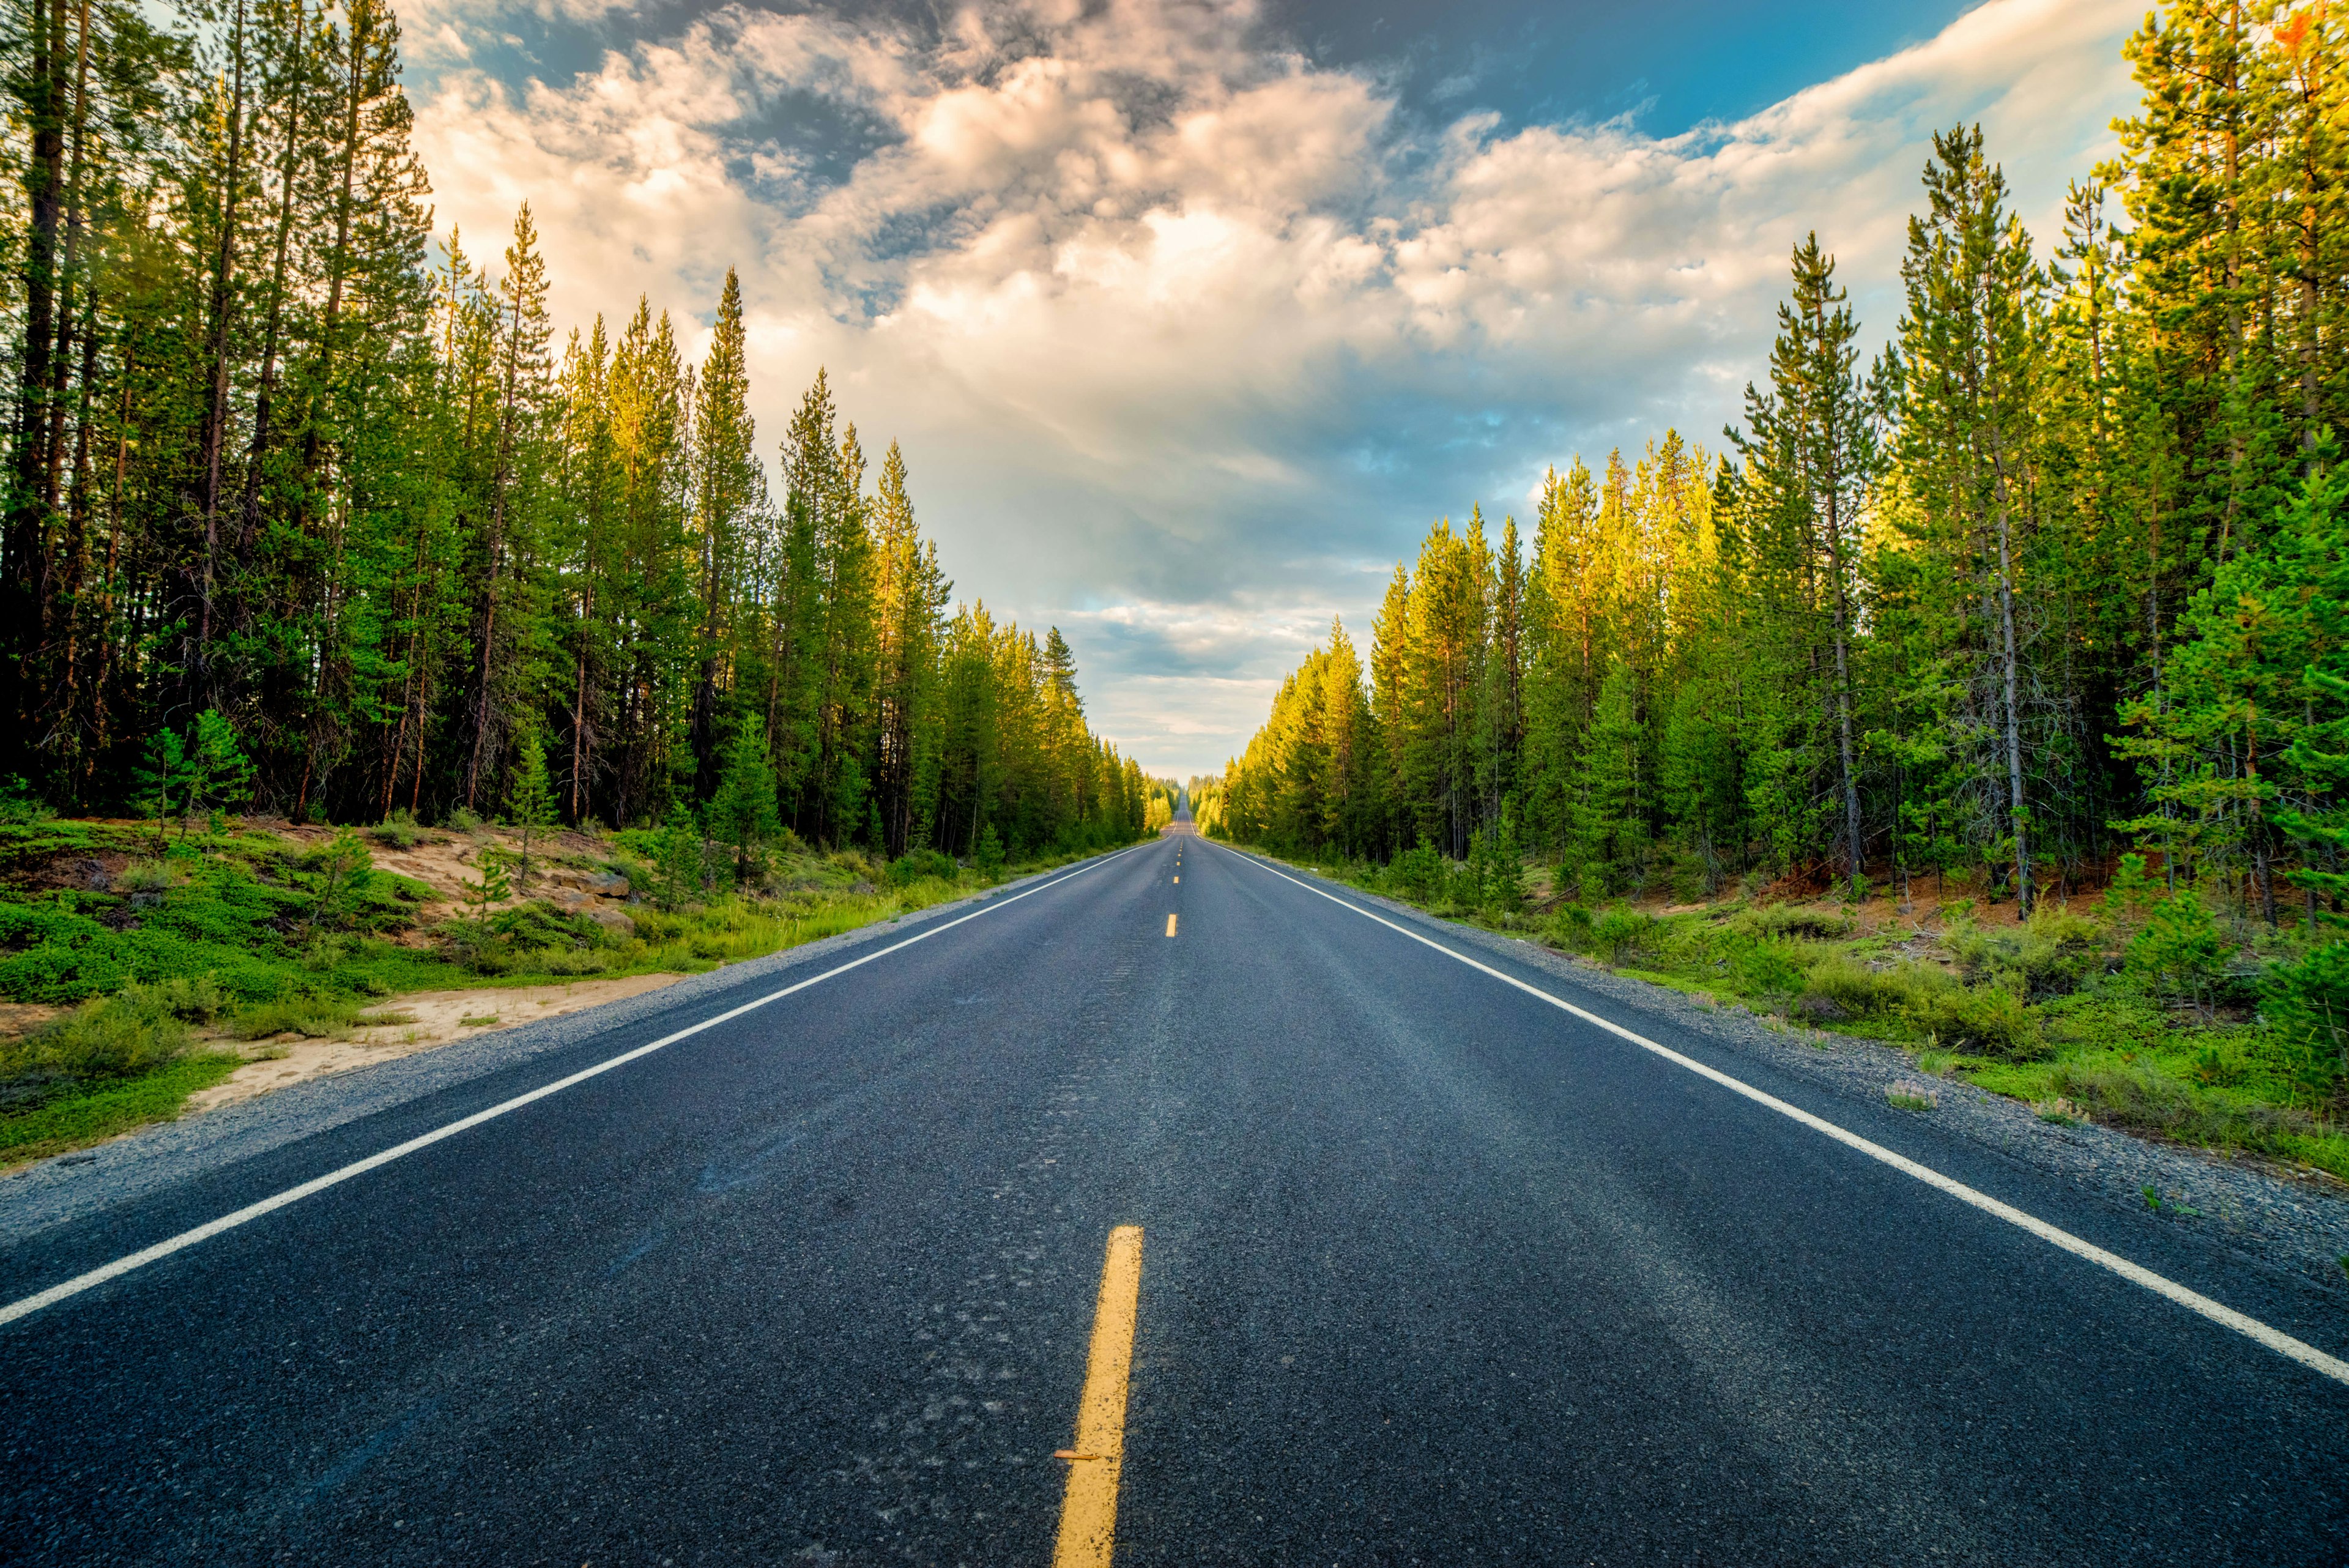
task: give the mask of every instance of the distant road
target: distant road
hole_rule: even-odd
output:
[[[919,941],[758,1006],[0,1326],[0,1559],[12,1563],[1040,1564],[1051,1562],[1069,1471],[1123,1445],[1112,1501],[1118,1563],[2338,1563],[2349,1533],[2349,1386],[1875,1157],[1208,841],[1183,836],[1097,861]],[[1422,921],[1383,917],[2337,1357],[2349,1345],[2334,1300],[2230,1261],[2183,1228],[2113,1209],[1888,1106],[1841,1098]],[[691,1003],[41,1235],[0,1256],[0,1303],[11,1303],[771,994],[771,978]],[[1095,1331],[1132,1301],[1130,1381]],[[1080,1392],[1116,1395],[1081,1439]]]

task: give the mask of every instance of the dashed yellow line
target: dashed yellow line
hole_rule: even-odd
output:
[[[1109,1235],[1073,1447],[1055,1455],[1070,1463],[1053,1568],[1109,1568],[1113,1552],[1116,1510],[1122,1466],[1123,1432],[1141,1272],[1143,1231],[1137,1225],[1113,1227]]]
[[[1176,937],[1177,926],[1177,917],[1174,912],[1168,913],[1165,935],[1169,938]]]

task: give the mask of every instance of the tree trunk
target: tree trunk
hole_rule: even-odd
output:
[[[350,7],[348,78],[334,243],[329,261],[328,296],[321,319],[318,370],[313,397],[329,394],[336,345],[347,275],[356,166],[364,98],[366,50],[375,12],[370,0],[353,0]],[[321,443],[317,415],[314,405],[305,419],[301,471],[301,488],[296,500],[295,529],[299,533],[306,524],[308,480],[317,462]]]
[[[2027,840],[2027,818],[2019,728],[2019,677],[2015,631],[2011,508],[2002,469],[1997,482],[1997,526],[2000,570],[2000,602],[2006,748],[2018,898],[2018,919],[2028,919],[2032,909],[2032,870]]]
[[[15,701],[4,749],[12,762],[28,754],[30,705],[40,684],[33,666],[42,644],[47,606],[47,509],[43,501],[56,308],[57,264],[64,149],[57,51],[53,32],[62,0],[32,0],[28,32],[27,111],[31,138],[24,174],[28,216],[22,281],[25,316],[13,482],[0,556],[5,556],[6,638],[13,652]]]
[[[211,308],[211,391],[202,440],[203,475],[201,501],[203,537],[201,560],[199,616],[191,676],[193,705],[209,708],[212,702],[210,648],[217,576],[218,512],[230,391],[230,331],[233,323],[236,255],[234,240],[242,175],[244,3],[239,0],[232,36],[233,68],[226,169],[221,204],[221,229]]]
[[[262,472],[273,434],[273,406],[285,297],[298,151],[303,67],[302,50],[306,5],[297,5],[291,45],[285,149],[280,163],[281,194],[270,286],[270,301],[256,400],[254,428],[241,511],[242,528],[245,548],[257,530]]]

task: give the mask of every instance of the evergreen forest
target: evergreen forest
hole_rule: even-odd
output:
[[[556,820],[625,828],[723,808],[805,841],[881,855],[1063,852],[1140,836],[1152,794],[1139,769],[1088,730],[1069,646],[954,601],[942,562],[917,525],[908,458],[891,443],[874,463],[819,371],[774,450],[781,493],[771,493],[750,403],[740,291],[728,274],[705,356],[691,363],[678,325],[641,300],[558,337],[548,312],[549,270],[526,205],[486,261],[434,238],[427,173],[412,148],[395,16],[378,0],[234,0],[168,11],[110,0],[30,0],[9,11],[7,268],[0,306],[12,358],[0,596],[5,674],[0,769],[19,800],[82,815],[212,804],[314,824],[509,815],[517,780],[542,776]]]
[[[1268,722],[1224,776],[1226,831],[1268,845],[1384,858],[1423,841],[1459,859],[1479,835],[1508,837],[1595,898],[1654,887],[1698,897],[1757,870],[1840,886],[1952,877],[2019,907],[2103,876],[2127,848],[2265,922],[2318,919],[2339,901],[2349,711],[2349,514],[2336,440],[2349,395],[2349,104],[2338,18],[2253,27],[2229,12],[2180,4],[2130,41],[2143,109],[2119,128],[2126,155],[2073,186],[2053,245],[2028,234],[1978,130],[1937,136],[1901,266],[1907,306],[1873,362],[1819,235],[1797,244],[1767,372],[1717,452],[1669,431],[1641,452],[1548,473],[1528,541],[1515,519],[1439,521],[1388,587],[1364,654],[1341,625],[1281,686]]]
[[[1963,898],[1978,916],[2020,922],[2114,882],[2189,953],[2169,968],[2233,990],[2293,1039],[2286,1098],[2323,1105],[2349,1077],[2349,486],[2341,442],[2349,405],[2349,84],[2343,16],[2324,7],[2213,6],[2177,0],[2126,42],[2141,102],[2116,128],[2121,152],[2070,185],[2056,234],[2033,235],[1979,127],[1937,134],[1907,230],[1899,314],[1871,357],[1825,236],[1796,242],[1766,371],[1715,448],[1670,430],[1639,452],[1549,472],[1527,537],[1514,517],[1438,521],[1391,579],[1364,649],[1340,624],[1280,686],[1264,726],[1216,784],[1193,791],[1206,831],[1307,858],[1385,866],[1394,887],[1440,887],[1443,864],[1493,866],[1548,867],[1550,894],[1589,947],[1589,913],[1610,901],[1889,896],[1908,909]],[[2044,975],[2014,981],[2016,998],[2046,996]],[[1780,1001],[1805,991],[1788,966]]]

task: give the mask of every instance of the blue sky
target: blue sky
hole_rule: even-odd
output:
[[[963,594],[1072,641],[1096,727],[1157,773],[1209,771],[1246,742],[1279,678],[1339,615],[1361,630],[1389,571],[1437,515],[1522,514],[1546,467],[1681,431],[1711,448],[1764,363],[1788,247],[1816,226],[1875,336],[1892,327],[1901,235],[1932,129],[1980,119],[2035,234],[2051,230],[2065,182],[2113,150],[2108,124],[2131,100],[2118,45],[2141,13],[2127,0],[1775,6],[1658,0],[1638,5],[1051,0],[788,10],[753,5],[625,6],[602,0],[414,0],[403,12],[412,93],[440,220],[487,257],[526,198],[547,244],[559,321],[626,312],[641,292],[699,333],[727,266],[744,280],[758,419],[769,443],[820,364],[872,452],[903,441],[918,510]]]

